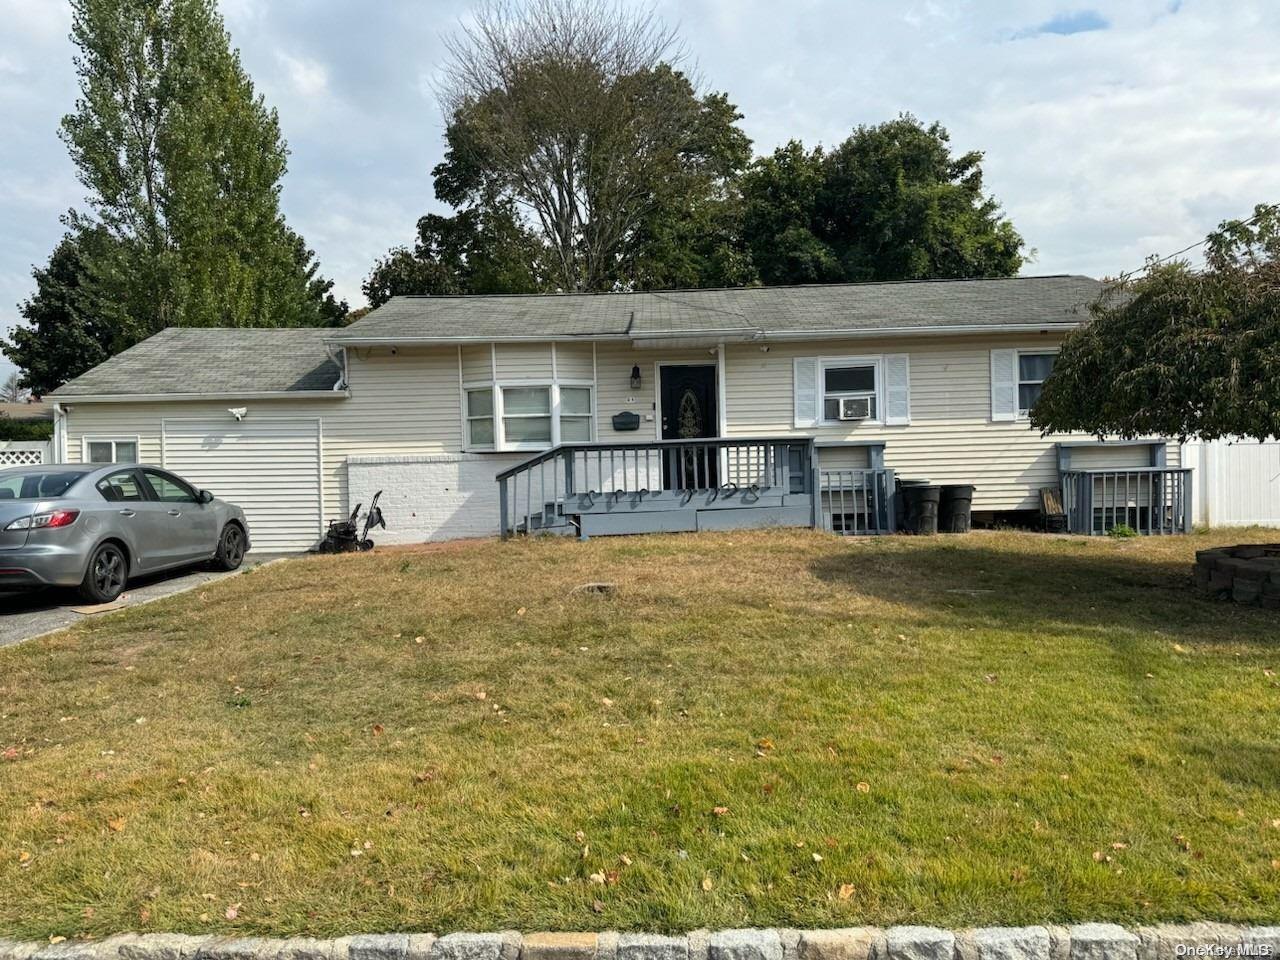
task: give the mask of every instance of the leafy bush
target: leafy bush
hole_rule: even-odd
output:
[[[1126,523],[1121,523],[1115,525],[1108,530],[1108,536],[1118,539],[1137,537],[1138,535],[1137,531]]]
[[[53,421],[49,419],[16,419],[8,417],[0,417],[0,441],[7,440],[49,440],[53,434]]]

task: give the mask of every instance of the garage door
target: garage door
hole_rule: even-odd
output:
[[[318,419],[249,420],[237,423],[229,417],[225,420],[164,420],[164,466],[223,499],[243,507],[249,524],[254,551],[297,551],[311,548],[321,536],[320,440]]]

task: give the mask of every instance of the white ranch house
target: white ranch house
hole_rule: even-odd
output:
[[[1026,419],[1063,336],[1083,321],[1102,285],[1082,276],[548,296],[398,297],[345,329],[167,329],[56,390],[55,457],[66,462],[139,460],[169,468],[245,507],[258,550],[296,550],[314,547],[328,519],[340,517],[381,488],[389,525],[382,542],[414,542],[540,529],[585,534],[809,522],[846,533],[880,531],[894,477],[975,486],[975,516],[1039,510],[1041,488],[1065,489],[1077,528],[1091,533],[1114,521],[1159,531],[1189,528],[1190,487],[1178,444],[1156,437],[1120,444],[1079,437],[1042,437]]]

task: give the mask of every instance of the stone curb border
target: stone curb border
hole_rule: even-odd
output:
[[[207,937],[173,934],[119,935],[100,941],[45,944],[0,939],[0,960],[1173,960],[1208,957],[1241,960],[1245,958],[1280,957],[1280,926],[1237,926],[1213,923],[1137,927],[1132,930],[1113,924],[1089,923],[1071,926],[989,927],[954,931],[922,926],[866,927],[816,930],[762,929],[699,930],[680,937],[638,933],[483,933],[359,935],[330,940]]]

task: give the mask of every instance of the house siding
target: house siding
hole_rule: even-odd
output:
[[[1034,509],[1039,488],[1057,483],[1056,437],[1043,438],[1025,422],[992,422],[990,350],[1001,348],[1056,348],[1059,338],[994,336],[784,343],[727,345],[722,364],[713,346],[643,349],[619,342],[559,342],[554,347],[554,369],[561,380],[595,381],[596,435],[600,442],[644,442],[658,437],[656,365],[663,363],[722,365],[725,435],[816,435],[820,441],[883,441],[886,464],[904,477],[976,484],[975,510]],[[399,465],[401,480],[421,475],[424,492],[437,483],[457,499],[458,511],[490,500],[487,477],[529,454],[466,454],[463,447],[460,382],[489,382],[496,367],[499,380],[550,380],[553,368],[551,343],[419,348],[350,348],[348,359],[349,398],[91,403],[67,401],[67,460],[78,462],[84,436],[138,437],[140,460],[163,464],[162,433],[165,418],[227,419],[229,406],[247,406],[250,418],[321,418],[322,494],[325,517],[343,516],[353,504],[348,492],[348,458],[416,457],[411,470]],[[793,425],[793,362],[796,357],[880,355],[905,352],[910,358],[910,424],[901,426],[829,425],[797,430]],[[1120,467],[1147,463],[1145,447],[1073,451],[1073,463]],[[397,505],[414,540],[457,528],[448,519],[428,522],[429,506],[414,512],[412,497]],[[821,459],[832,466],[866,466],[865,448],[826,448]],[[625,410],[641,415],[638,431],[615,431],[612,416]],[[484,496],[468,498],[460,487],[477,484]],[[1168,465],[1179,465],[1178,446],[1169,444]],[[641,387],[631,387],[632,367],[640,367]],[[371,486],[378,483],[369,470],[361,471]]]

